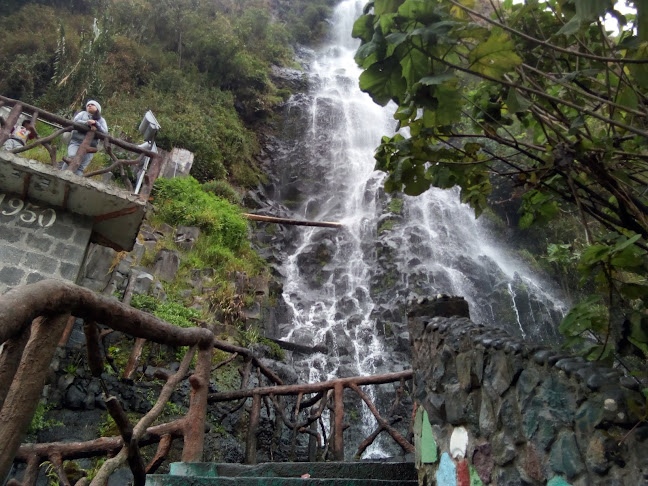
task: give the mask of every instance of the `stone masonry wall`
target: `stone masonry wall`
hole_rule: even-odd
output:
[[[415,423],[415,437],[420,484],[471,486],[483,484],[508,485],[574,485],[648,485],[648,424],[645,420],[646,404],[634,379],[626,377],[616,370],[553,350],[513,339],[503,331],[474,324],[467,317],[435,317],[435,303],[425,302],[409,316],[409,328],[413,353],[414,397],[418,406]]]
[[[19,196],[8,194],[0,194],[0,294],[5,293],[13,287],[33,283],[46,278],[53,278],[76,282],[90,237],[93,222],[91,218],[83,217],[55,208],[24,200]]]

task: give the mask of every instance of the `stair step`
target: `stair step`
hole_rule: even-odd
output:
[[[418,486],[417,472],[412,462],[357,461],[359,462],[320,462],[266,463],[255,465],[250,465],[219,463],[171,463],[170,475],[147,475],[146,486],[296,486]],[[305,474],[309,474],[310,478],[301,478]]]
[[[413,462],[359,461],[357,462],[293,462],[265,463],[254,465],[250,465],[223,463],[188,463],[178,462],[170,464],[170,475],[200,477],[268,477],[299,478],[307,472],[313,479],[334,479],[338,478],[353,479],[366,479],[373,478],[383,480],[417,480],[417,472]]]
[[[146,486],[412,486],[418,486],[418,480],[391,480],[346,478],[303,478],[263,477],[201,477],[158,475],[147,475]]]

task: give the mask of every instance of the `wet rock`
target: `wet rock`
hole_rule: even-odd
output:
[[[553,471],[564,474],[569,478],[573,478],[582,472],[585,466],[580,455],[574,434],[569,431],[561,431],[557,439],[551,449],[549,462]]]
[[[539,482],[543,482],[546,478],[543,467],[541,456],[533,445],[534,444],[528,444],[525,448],[524,455],[523,470],[525,478],[522,478],[529,482],[535,481]]]
[[[507,468],[508,469],[503,469],[498,472],[496,478],[496,484],[499,486],[519,486],[522,484],[519,472],[515,469]]]
[[[575,421],[576,431],[584,437],[589,436],[596,427],[600,424],[604,417],[604,410],[600,398],[592,397],[580,406],[575,415]]]
[[[514,377],[513,370],[509,359],[505,353],[497,353],[491,356],[491,360],[486,369],[485,376],[489,384],[496,393],[501,396],[510,386]]]
[[[178,226],[176,230],[175,242],[179,248],[186,251],[190,251],[195,245],[197,241],[200,234],[200,230],[198,227],[194,227]]]
[[[261,362],[269,368],[279,376],[285,384],[293,384],[298,382],[299,378],[294,368],[290,365],[280,362],[274,360],[266,359],[262,359]]]
[[[133,478],[133,474],[129,468],[121,468],[114,472],[110,477],[108,481],[107,486],[122,486],[128,484],[132,484]]]
[[[394,350],[397,352],[409,353],[410,349],[410,335],[406,330],[395,335],[396,340],[396,344]]]
[[[588,442],[585,457],[585,461],[588,470],[590,470],[600,475],[604,474],[610,469],[610,464],[608,457],[606,443],[608,440],[601,430],[596,430]]]
[[[533,395],[533,393],[541,378],[538,370],[532,367],[528,367],[522,371],[518,380],[516,388],[519,400],[523,407]]]
[[[504,432],[497,432],[493,437],[491,444],[494,463],[500,466],[510,463],[516,456],[516,449],[512,439]]]
[[[133,264],[135,265],[139,265],[145,253],[146,248],[143,244],[136,240],[134,244],[133,251],[132,249],[131,253],[133,260]]]
[[[494,466],[494,462],[492,454],[492,450],[490,444],[486,443],[475,447],[472,459],[472,463],[476,470],[481,480],[486,484],[490,484],[491,480],[491,476]]]
[[[153,274],[162,280],[166,281],[170,281],[174,280],[180,265],[179,253],[176,251],[164,249],[157,254],[153,267]]]
[[[71,385],[67,390],[65,397],[65,404],[66,408],[73,410],[81,410],[86,408],[85,404],[87,395],[84,390],[80,389],[77,385]]]
[[[517,445],[524,442],[524,436],[522,432],[522,418],[517,400],[515,398],[514,390],[511,390],[502,401],[500,409],[500,422],[509,435]]]
[[[533,354],[533,360],[538,364],[542,365],[546,363],[549,357],[553,355],[553,351],[548,349],[542,349]]]
[[[107,247],[94,244],[91,244],[87,254],[84,267],[82,273],[83,277],[82,282],[83,286],[96,291],[102,291],[108,283],[112,274],[112,267],[117,254],[115,250]]]
[[[446,419],[449,424],[458,425],[464,423],[465,411],[465,406],[467,399],[467,395],[459,384],[453,384],[445,386],[445,396],[444,398],[446,410]]]
[[[609,384],[610,382],[608,378],[605,374],[598,372],[594,372],[587,378],[586,383],[588,387],[592,390],[598,390],[603,387]]]
[[[144,272],[140,272],[136,277],[136,278],[133,290],[133,294],[140,294],[144,295],[148,293],[154,281],[154,277],[149,273]]]

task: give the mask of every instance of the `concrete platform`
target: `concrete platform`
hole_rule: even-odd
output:
[[[93,217],[91,241],[114,248],[118,251],[130,251],[133,247],[140,226],[145,214],[147,202],[127,191],[79,176],[69,171],[59,170],[51,166],[10,153],[0,148],[0,194],[19,198],[24,201],[28,200],[34,204],[40,203],[84,216]]]

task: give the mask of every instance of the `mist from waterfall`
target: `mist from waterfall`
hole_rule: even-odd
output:
[[[381,108],[357,87],[360,71],[353,58],[359,42],[351,38],[352,25],[364,8],[365,0],[345,0],[336,7],[331,22],[330,42],[307,59],[308,93],[296,95],[288,102],[283,154],[276,160],[282,189],[282,202],[292,207],[296,218],[342,222],[345,229],[304,228],[300,233],[281,269],[284,278],[283,299],[292,313],[292,321],[281,324],[282,339],[312,346],[325,344],[329,352],[300,357],[301,379],[312,382],[335,378],[397,371],[409,368],[406,311],[409,300],[440,294],[461,295],[468,301],[473,321],[500,326],[531,338],[551,339],[565,307],[522,263],[513,259],[503,244],[495,241],[470,208],[460,203],[458,191],[433,189],[418,197],[384,194],[383,185],[385,174],[375,171],[373,154],[383,135],[392,135],[396,125],[392,116],[394,107]],[[376,427],[372,415],[362,414],[365,431]],[[379,442],[367,453],[376,456],[386,455]],[[395,206],[393,197],[403,201]]]

